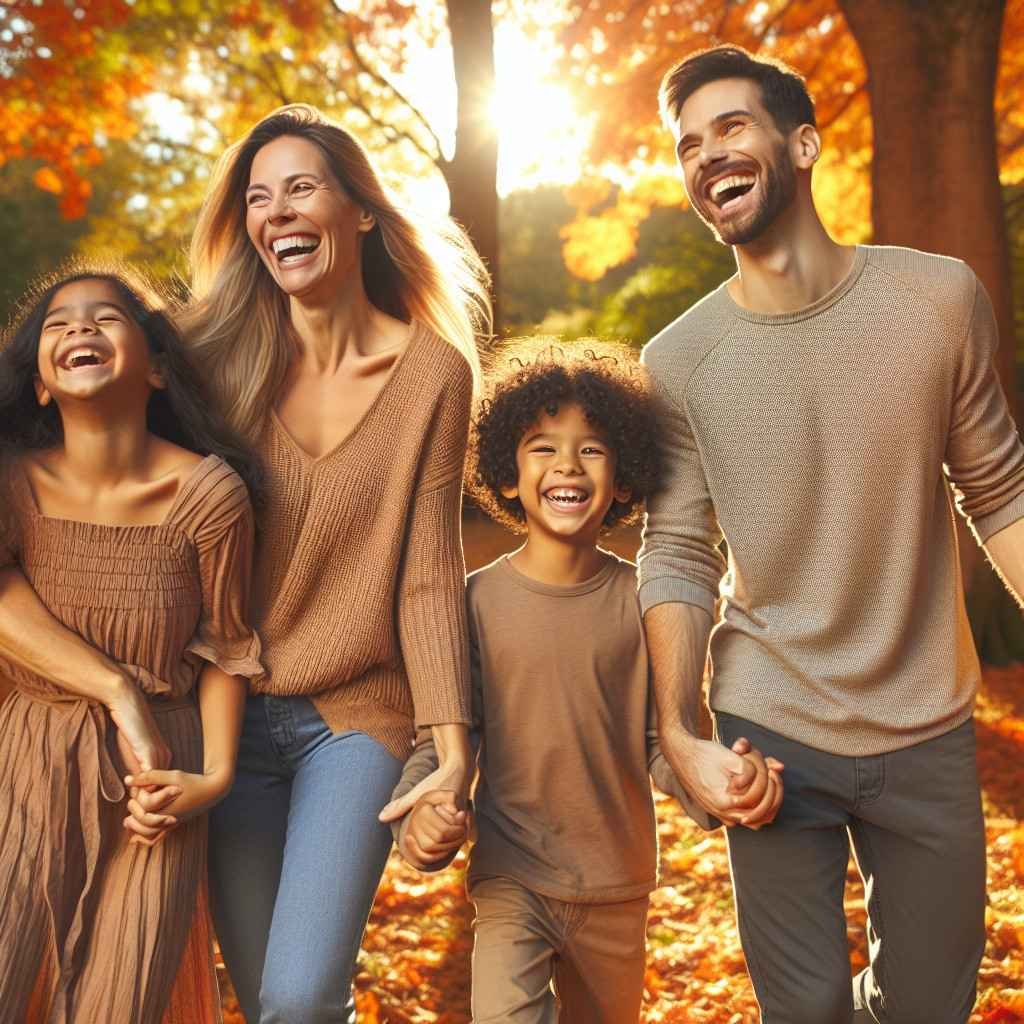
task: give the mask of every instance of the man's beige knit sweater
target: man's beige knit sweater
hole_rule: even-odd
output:
[[[664,602],[688,602],[712,612],[720,594],[724,611],[712,635],[712,708],[743,717],[820,750],[847,756],[870,755],[908,746],[951,730],[970,716],[980,672],[965,614],[949,481],[960,491],[959,504],[981,542],[1024,515],[1024,454],[992,364],[998,336],[989,299],[972,271],[960,261],[901,248],[858,247],[851,272],[836,288],[808,308],[771,316],[739,308],[723,284],[658,335],[643,354],[664,406],[669,443],[667,485],[652,499],[638,566],[643,610]],[[728,563],[717,548],[725,536]]]
[[[255,620],[263,645],[266,674],[253,680],[255,692],[310,697],[333,731],[358,730],[377,739],[402,760],[411,752],[415,726],[471,721],[464,565],[460,536],[462,478],[472,389],[471,370],[462,354],[421,324],[415,324],[408,346],[374,404],[347,437],[332,450],[315,459],[298,446],[275,415],[271,413],[259,447],[267,472],[267,498],[260,520],[255,563]]]

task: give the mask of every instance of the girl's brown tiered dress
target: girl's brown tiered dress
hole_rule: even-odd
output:
[[[40,677],[0,660],[0,676],[15,689],[0,711],[0,1024],[29,1020],[58,1024],[203,1024],[218,1017],[205,905],[206,817],[179,826],[153,848],[128,844],[122,763],[107,712],[97,703],[74,697]],[[0,550],[0,564],[18,563],[46,606],[62,623],[135,672],[177,768],[198,773],[203,765],[201,724],[192,692],[203,663],[212,661],[231,674],[248,677],[260,673],[259,641],[246,622],[253,526],[250,506],[242,480],[220,460],[210,455],[194,469],[161,525],[108,526],[42,516],[22,473],[15,472],[11,493],[20,526],[19,551]]]

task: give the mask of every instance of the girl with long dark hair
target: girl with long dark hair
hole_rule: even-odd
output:
[[[0,1023],[44,1020],[53,1024],[204,1022],[217,1018],[209,939],[199,912],[206,853],[205,811],[226,793],[232,782],[247,677],[260,673],[259,641],[245,619],[254,525],[244,480],[256,483],[255,462],[211,412],[173,326],[130,273],[77,268],[57,276],[30,293],[0,355],[0,679],[13,691],[0,713]],[[143,805],[158,799],[159,815]]]

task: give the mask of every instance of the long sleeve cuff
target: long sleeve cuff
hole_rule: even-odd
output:
[[[980,517],[971,517],[971,524],[979,541],[983,543],[995,534],[1024,516],[1024,493],[1020,493],[1005,505],[995,511]]]
[[[706,587],[684,578],[665,576],[660,576],[641,583],[639,590],[639,599],[643,615],[651,608],[663,603],[680,603],[693,605],[703,609],[713,618],[718,595]]]

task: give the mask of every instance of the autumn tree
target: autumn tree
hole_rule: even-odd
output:
[[[606,168],[640,164],[656,170],[624,190],[614,205],[598,205],[586,196],[578,204],[581,214],[566,237],[566,257],[584,277],[603,270],[578,258],[576,249],[602,231],[622,241],[604,248],[607,265],[628,255],[636,224],[652,206],[681,199],[667,131],[657,122],[656,95],[661,76],[673,62],[694,49],[728,41],[787,60],[806,76],[827,145],[814,187],[825,220],[840,238],[904,244],[963,257],[976,269],[992,295],[1004,337],[1012,338],[1013,327],[999,170],[1007,183],[1024,177],[1024,123],[1019,102],[1024,75],[1020,28],[1024,27],[1024,3],[1014,0],[1004,13],[1005,0],[942,0],[927,4],[902,0],[681,0],[661,5],[595,2],[571,5],[565,36],[567,69],[588,93],[597,118],[591,154],[591,171],[601,182]],[[1008,360],[1001,369],[1009,393],[1016,392]],[[1000,53],[1004,70],[995,94]]]
[[[494,74],[491,4],[470,0],[418,5],[391,0],[362,0],[357,4],[319,0],[203,0],[169,4],[162,0],[93,0],[89,3],[37,5],[30,0],[12,0],[0,12],[0,93],[6,120],[0,132],[0,159],[31,158],[39,162],[36,184],[60,195],[66,217],[81,217],[97,182],[115,176],[121,188],[96,220],[93,245],[117,247],[137,257],[160,256],[166,263],[167,239],[187,237],[211,162],[222,148],[269,109],[290,102],[309,102],[326,111],[365,141],[391,181],[440,173],[449,188],[452,214],[466,225],[489,266],[497,268],[496,138],[489,114]],[[451,45],[458,99],[456,144],[447,147],[402,71],[411,46]]]

